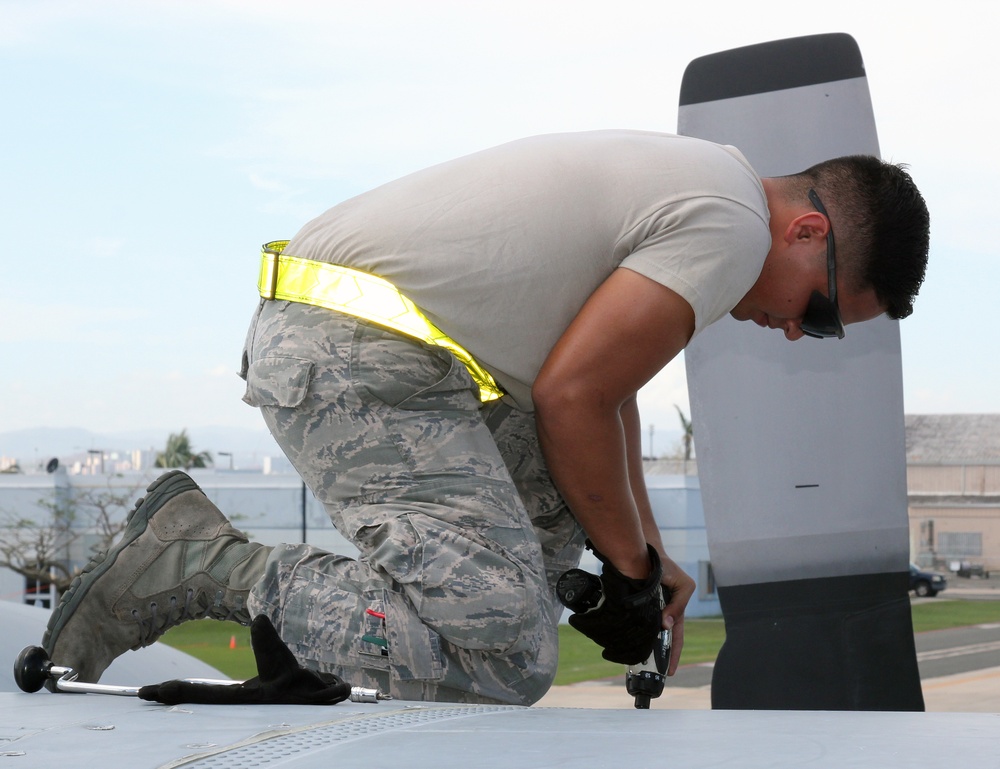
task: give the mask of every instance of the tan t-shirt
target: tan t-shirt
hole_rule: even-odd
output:
[[[291,241],[284,253],[354,267],[388,279],[494,375],[520,408],[531,410],[530,388],[546,356],[592,292],[618,267],[630,268],[674,290],[693,306],[697,332],[727,314],[754,284],[770,245],[766,199],[759,178],[737,149],[686,137],[639,131],[612,130],[539,136],[516,141],[422,170],[343,202],[308,223]]]

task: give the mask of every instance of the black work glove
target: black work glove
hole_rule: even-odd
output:
[[[141,687],[138,692],[139,698],[169,705],[184,703],[213,704],[301,704],[322,705],[335,704],[349,698],[352,687],[336,675],[311,671],[300,666],[267,617],[260,615],[251,623],[251,642],[258,670],[258,676],[237,684],[208,684],[177,680]]]
[[[661,587],[662,567],[658,552],[651,546],[647,545],[652,568],[649,576],[644,580],[631,579],[620,573],[588,540],[587,546],[604,565],[600,579],[604,599],[598,607],[570,615],[569,624],[603,648],[602,657],[608,661],[629,665],[641,663],[651,656],[657,636],[662,628],[662,610],[665,604]],[[571,570],[585,575],[581,570]]]

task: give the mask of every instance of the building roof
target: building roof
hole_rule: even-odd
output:
[[[1000,462],[1000,414],[952,414],[936,415],[912,414],[905,417],[907,462]]]

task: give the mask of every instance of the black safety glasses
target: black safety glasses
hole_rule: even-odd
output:
[[[835,245],[831,224],[827,236],[827,252],[828,296],[824,296],[820,291],[813,291],[800,325],[801,330],[805,335],[815,338],[844,338],[845,331],[837,300]],[[815,191],[811,188],[807,194],[815,208],[829,220],[829,215]]]

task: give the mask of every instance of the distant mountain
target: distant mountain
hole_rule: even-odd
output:
[[[181,429],[150,429],[99,433],[80,428],[55,428],[45,427],[0,432],[0,457],[16,459],[23,469],[44,467],[50,459],[57,458],[63,465],[86,457],[88,451],[95,450],[125,454],[137,450],[160,452],[165,447],[168,435]],[[238,468],[259,467],[264,457],[280,458],[284,463],[283,454],[266,429],[204,426],[186,428],[195,452],[209,451],[218,466],[223,468],[228,465],[229,457],[219,456],[219,452],[233,453],[233,465]],[[656,431],[655,440],[658,456],[671,455],[679,449],[682,432],[674,428]]]
[[[43,427],[0,432],[0,456],[17,459],[23,467],[33,466],[54,457],[63,462],[72,457],[84,456],[91,450],[126,453],[136,450],[160,451],[165,447],[168,435],[181,429],[153,429],[99,433],[79,428],[57,428]],[[267,456],[281,456],[281,451],[266,429],[256,430],[245,428],[207,426],[186,428],[195,451],[209,451],[220,465],[227,459],[217,457],[218,452],[232,452],[238,465],[245,465],[249,459]]]

